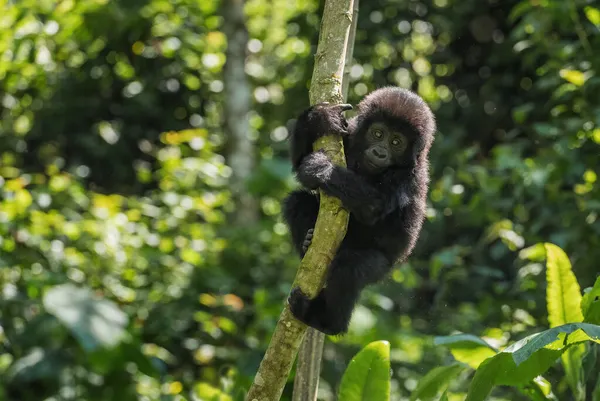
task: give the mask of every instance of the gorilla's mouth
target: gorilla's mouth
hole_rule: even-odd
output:
[[[368,157],[365,157],[365,161],[364,164],[367,170],[374,172],[376,172],[381,170],[386,167],[373,161]]]

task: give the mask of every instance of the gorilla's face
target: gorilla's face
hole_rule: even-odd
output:
[[[407,164],[410,160],[409,153],[410,143],[408,133],[403,130],[395,129],[388,124],[381,122],[372,122],[364,132],[364,136],[361,141],[364,148],[361,159],[361,167],[367,172],[371,174],[376,174],[382,172],[392,165],[402,165]]]

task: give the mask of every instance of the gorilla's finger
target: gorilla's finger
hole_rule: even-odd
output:
[[[353,109],[353,106],[350,104],[340,104],[336,106],[335,107],[339,109],[340,112],[348,111]]]

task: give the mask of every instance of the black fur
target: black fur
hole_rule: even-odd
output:
[[[346,332],[356,302],[363,288],[384,278],[395,263],[404,261],[413,250],[424,220],[429,179],[428,152],[433,141],[435,121],[431,110],[421,98],[412,92],[397,87],[385,87],[367,95],[358,106],[358,115],[347,123],[342,113],[351,106],[319,104],[308,109],[299,117],[291,139],[291,160],[298,179],[303,186],[309,189],[320,189],[340,199],[350,214],[348,231],[328,270],[326,284],[316,298],[311,300],[296,287],[288,300],[291,310],[297,318],[313,328],[332,335]],[[365,135],[370,126],[376,122],[400,130],[408,137],[409,141],[402,160],[377,173],[370,173],[362,167],[365,156]],[[317,196],[305,190],[291,192],[284,204],[284,217],[291,230],[293,244],[302,257],[310,243],[319,208]],[[312,146],[316,138],[327,133],[337,133],[343,136],[348,168],[334,166],[323,152],[312,152]]]

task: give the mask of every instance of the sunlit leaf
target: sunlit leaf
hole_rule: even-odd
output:
[[[599,27],[600,27],[600,9],[589,6],[587,6],[583,8],[586,16],[590,22]]]
[[[470,386],[466,401],[483,401],[495,385],[523,386],[550,368],[563,353],[571,347],[580,344],[584,341],[593,341],[600,344],[600,326],[583,323],[575,323],[553,328],[530,336],[513,344],[482,363],[478,369]],[[569,335],[566,339],[565,334]]]
[[[537,262],[540,262],[546,259],[546,250],[543,243],[539,243],[532,246],[522,249],[519,253],[519,257],[522,259],[529,260]]]
[[[338,399],[348,401],[389,401],[390,397],[390,344],[386,341],[377,341],[369,344],[360,351],[351,361],[342,378],[339,393]]]
[[[555,245],[546,242],[545,247],[547,255],[547,297],[548,319],[551,327],[583,321],[581,306],[582,297],[580,288],[576,278],[572,271],[570,261],[562,249]],[[584,345],[577,345],[566,351],[561,357],[569,385],[579,400],[584,392],[582,381],[583,373],[579,361],[585,351]]]
[[[560,76],[564,79],[573,84],[577,86],[581,86],[585,83],[586,79],[586,77],[584,73],[580,71],[574,70],[563,69],[561,70],[560,71]]]
[[[575,276],[572,271],[570,262],[564,251],[554,244],[544,243],[547,255],[547,298],[548,318],[551,328],[568,323],[583,322],[583,316],[581,310],[581,303],[582,299],[580,287]]]
[[[459,335],[455,335],[443,337],[437,337],[433,340],[435,345],[444,345],[450,349],[455,359],[470,366],[475,369],[486,359],[496,354],[497,351],[485,341],[479,337],[467,334],[461,334]]]
[[[230,396],[224,393],[219,389],[214,387],[207,383],[200,382],[194,386],[194,391],[196,398],[200,400],[213,401],[231,401],[232,399]]]

